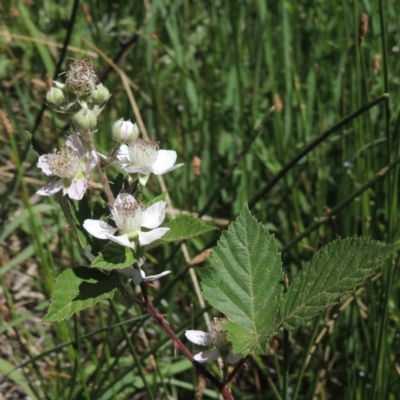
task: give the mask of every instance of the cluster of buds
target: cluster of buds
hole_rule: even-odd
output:
[[[110,96],[110,91],[99,82],[91,61],[85,60],[78,60],[70,65],[70,69],[66,74],[66,82],[62,83],[55,81],[53,87],[47,92],[46,97],[47,104],[55,111],[57,116],[61,119],[69,122],[76,131],[85,141],[89,138],[95,130],[97,125],[97,118]]]
[[[55,178],[38,191],[40,195],[49,196],[60,191],[74,200],[81,200],[88,189],[93,188],[105,189],[102,184],[91,180],[92,170],[97,166],[103,170],[110,164],[120,168],[129,176],[129,181],[137,180],[144,187],[151,173],[160,175],[182,166],[183,164],[174,165],[177,157],[175,150],[160,150],[158,142],[139,137],[140,133],[137,124],[120,119],[113,124],[110,136],[117,142],[108,157],[96,152],[93,135],[97,126],[97,118],[110,97],[110,93],[98,80],[91,61],[74,61],[66,74],[65,83],[54,82],[54,86],[46,95],[47,103],[57,114],[70,122],[75,134],[68,137],[62,150],[39,156],[38,167],[47,175]],[[82,226],[94,237],[115,242],[124,247],[130,247],[133,251],[138,252],[138,247],[147,245],[163,236],[170,229],[160,227],[165,217],[166,202],[162,201],[158,202],[147,208],[130,193],[121,193],[115,198],[109,199],[111,226],[102,220],[87,219]],[[139,272],[126,269],[125,275]],[[98,161],[104,159],[103,165]]]

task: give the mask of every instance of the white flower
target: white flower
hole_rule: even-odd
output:
[[[117,155],[118,161],[112,163],[130,173],[138,173],[140,184],[145,185],[146,184],[150,174],[161,175],[183,166],[183,164],[174,165],[177,157],[176,152],[171,150],[159,150],[158,142],[144,139],[138,139],[129,145],[121,145],[120,149]]]
[[[150,276],[146,276],[145,272],[141,268],[144,263],[144,259],[143,258],[139,260],[138,264],[139,270],[135,268],[131,267],[120,269],[117,271],[131,279],[135,285],[139,285],[142,281],[150,282],[158,279],[170,273],[172,271],[165,271],[159,274]]]
[[[225,360],[230,364],[235,364],[241,359],[245,357],[241,354],[234,354],[232,351],[231,345],[227,340],[226,335],[221,326],[228,320],[225,318],[215,318],[208,326],[208,332],[193,330],[187,330],[185,334],[186,338],[190,340],[193,343],[198,345],[205,346],[213,344],[215,349],[208,351],[204,351],[199,353],[194,356],[194,359],[200,363],[208,361],[215,360],[221,356],[221,353],[225,355],[226,353]],[[226,345],[227,347],[228,353],[222,351],[222,347]]]
[[[57,176],[61,178],[50,182],[37,192],[38,195],[49,196],[63,189],[63,195],[67,194],[72,199],[81,200],[88,186],[88,177],[90,173],[96,165],[98,160],[96,152],[85,153],[84,147],[78,135],[72,135],[68,137],[63,148],[59,152],[51,154],[46,154],[39,157],[37,166],[48,176]]]
[[[88,219],[84,221],[83,227],[93,236],[100,239],[109,239],[123,246],[133,248],[131,249],[136,250],[137,240],[142,246],[147,245],[154,241],[159,239],[169,231],[169,228],[158,228],[165,217],[166,202],[162,201],[156,203],[145,210],[142,204],[135,199],[132,195],[125,193],[120,193],[116,199],[114,205],[111,209],[111,217],[115,222],[116,228],[111,226],[104,221]],[[142,227],[152,230],[145,232],[141,231]],[[118,231],[121,235],[117,236],[113,234]]]
[[[130,120],[125,122],[122,118],[113,124],[112,131],[112,138],[116,141],[120,143],[131,143],[138,139],[139,133],[139,129],[137,123],[133,124]]]

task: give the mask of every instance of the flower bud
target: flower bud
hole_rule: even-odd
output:
[[[119,143],[132,143],[138,138],[139,134],[139,129],[136,123],[131,123],[130,120],[125,122],[122,118],[113,124],[112,131],[112,138]]]
[[[62,105],[65,101],[66,97],[64,92],[61,89],[53,87],[47,92],[46,96],[46,100],[48,104],[54,107],[58,107]]]
[[[90,98],[93,103],[97,105],[101,105],[105,103],[109,98],[110,97],[110,93],[108,89],[100,83],[96,87],[91,93],[91,94]]]
[[[86,108],[83,108],[72,117],[71,121],[76,128],[80,131],[84,131],[85,132],[89,131],[95,128],[97,124],[97,117],[94,111],[90,110]]]

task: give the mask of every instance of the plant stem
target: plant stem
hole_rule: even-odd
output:
[[[224,383],[220,381],[205,368],[204,366],[194,359],[194,357],[184,344],[181,341],[165,320],[163,315],[157,312],[152,303],[148,293],[146,281],[142,281],[140,285],[143,294],[144,302],[144,307],[145,309],[168,335],[172,341],[175,349],[179,350],[193,365],[196,368],[197,372],[207,378],[219,391],[225,400],[233,400],[233,399],[228,386]]]

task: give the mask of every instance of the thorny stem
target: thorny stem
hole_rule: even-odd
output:
[[[145,309],[168,335],[172,341],[175,349],[179,350],[193,365],[196,369],[197,373],[202,375],[208,379],[218,390],[225,400],[234,400],[229,389],[229,384],[240,369],[245,364],[246,358],[242,359],[237,365],[232,373],[222,382],[220,381],[205,368],[202,364],[195,360],[193,355],[181,341],[165,320],[163,315],[156,310],[153,305],[148,292],[148,287],[146,282],[142,281],[140,285],[143,294],[144,304],[143,303]]]

